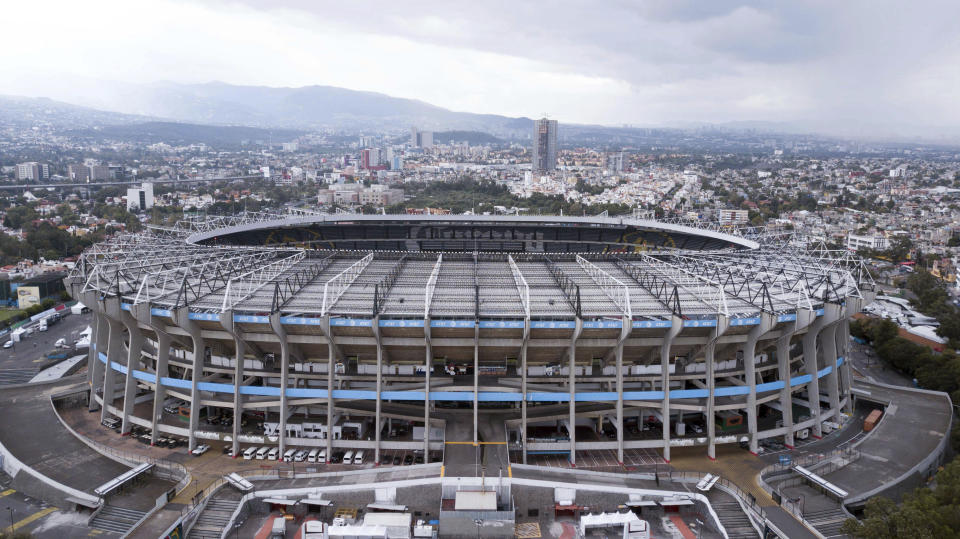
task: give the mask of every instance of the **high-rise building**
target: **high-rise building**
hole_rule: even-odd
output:
[[[68,176],[70,180],[77,181],[81,182],[88,181],[90,177],[90,170],[87,166],[83,165],[72,164],[68,166]]]
[[[433,131],[422,131],[420,134],[419,148],[428,149],[433,147]]]
[[[415,127],[411,127],[411,139],[410,143],[412,147],[427,149],[433,146],[433,131],[421,131]]]
[[[38,181],[50,178],[49,165],[36,162],[29,162],[17,164],[17,180],[25,180]]]
[[[624,158],[623,151],[619,152],[614,152],[606,154],[606,167],[608,171],[618,173],[623,172],[624,168],[623,164]]]
[[[381,164],[380,150],[377,148],[367,148],[360,151],[360,168],[365,170],[377,167]]]
[[[154,204],[153,187],[153,183],[146,182],[139,188],[131,188],[127,190],[127,211],[140,210],[144,210],[152,208]]]
[[[106,165],[94,165],[89,167],[89,179],[92,181],[105,181],[111,179],[111,174],[110,167]]]
[[[557,165],[557,141],[558,121],[543,118],[535,121],[532,154],[532,167],[535,172],[547,172],[555,170]]]

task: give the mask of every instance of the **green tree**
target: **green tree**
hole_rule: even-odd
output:
[[[849,519],[844,523],[842,531],[854,537],[869,539],[906,538],[933,539],[960,537],[960,460],[955,460],[944,467],[935,477],[935,488],[919,488],[904,496],[903,501],[899,506],[890,499],[878,496],[870,499],[864,507],[864,520]]]

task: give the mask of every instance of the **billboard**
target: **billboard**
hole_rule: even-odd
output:
[[[40,296],[39,287],[33,286],[21,286],[17,288],[18,308],[25,309],[37,304],[40,302]]]

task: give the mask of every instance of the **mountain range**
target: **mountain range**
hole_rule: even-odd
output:
[[[103,110],[192,123],[222,125],[238,125],[271,128],[312,129],[327,128],[357,130],[406,130],[413,126],[426,130],[442,131],[447,130],[480,131],[511,138],[521,133],[527,137],[532,126],[532,119],[453,111],[418,100],[394,97],[382,93],[359,91],[329,86],[277,87],[229,85],[224,83],[186,84],[164,82],[151,84],[109,83],[86,87],[73,87],[69,96],[50,96],[72,103]]]

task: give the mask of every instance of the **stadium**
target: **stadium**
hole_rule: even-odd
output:
[[[743,444],[754,452],[769,437],[793,447],[796,439],[819,436],[852,407],[850,366],[844,361],[850,317],[873,299],[873,284],[859,259],[844,252],[798,248],[766,236],[682,223],[616,217],[248,214],[183,221],[171,228],[118,236],[85,251],[66,283],[72,295],[93,310],[95,322],[89,359],[90,409],[120,420],[123,433],[142,426],[153,444],[166,435],[187,437],[191,448],[207,439],[232,442],[234,455],[250,444],[325,450],[326,461],[342,449],[363,450],[378,464],[387,448],[414,450],[435,461],[448,443],[498,443],[515,463],[543,454],[561,454],[575,465],[578,451],[612,448],[623,462],[624,449],[652,449],[669,462],[672,447],[699,446],[713,459],[717,444]]]

